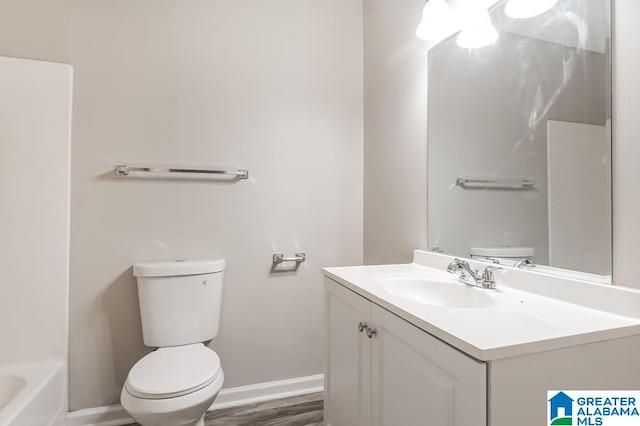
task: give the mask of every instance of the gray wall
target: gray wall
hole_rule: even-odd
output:
[[[68,22],[68,8],[70,0],[0,0],[0,56],[5,56],[69,63]]]
[[[210,344],[222,358],[226,388],[322,373],[323,365],[322,336],[322,283],[320,267],[362,263],[362,9],[360,0],[199,0],[178,2],[171,0],[80,0],[72,2],[71,27],[71,55],[75,73],[72,167],[71,356],[71,410],[119,403],[120,390],[130,367],[149,350],[142,343],[136,288],[131,266],[135,261],[224,257],[227,263],[220,335]],[[236,166],[250,170],[251,180],[230,183],[122,180],[112,178],[113,166],[121,162]],[[281,251],[290,256],[301,249],[309,258],[296,273],[270,274],[272,252]]]
[[[366,263],[390,263],[411,261],[413,249],[426,248],[427,236],[426,196],[427,192],[426,154],[427,80],[427,54],[425,43],[415,38],[415,31],[421,16],[424,0],[364,0],[364,38],[365,42],[364,61],[365,84],[364,93],[364,131],[365,137],[364,162],[364,255]]]

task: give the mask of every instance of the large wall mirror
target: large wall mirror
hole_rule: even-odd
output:
[[[541,269],[560,272],[564,270],[579,271],[607,281],[611,279],[611,104],[610,0],[558,0],[548,11],[534,17],[516,18],[509,15],[509,1],[490,2],[488,11],[498,38],[484,47],[461,47],[461,38],[456,32],[429,49],[428,124],[428,211],[429,247],[461,257],[500,257],[510,250],[494,250],[511,246],[510,256],[531,257]]]

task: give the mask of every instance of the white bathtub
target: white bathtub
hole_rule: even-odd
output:
[[[46,362],[0,366],[0,426],[61,426],[65,425],[66,403],[66,371],[64,362]]]

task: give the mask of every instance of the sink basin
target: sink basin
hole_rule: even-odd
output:
[[[381,289],[394,296],[408,300],[425,304],[453,308],[485,308],[494,304],[494,300],[487,292],[492,291],[478,288],[459,283],[455,278],[438,280],[439,279],[427,279],[420,277],[411,277],[402,276],[398,277],[390,277],[382,278],[379,282]]]

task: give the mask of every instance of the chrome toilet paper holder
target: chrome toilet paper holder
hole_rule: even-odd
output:
[[[284,257],[284,253],[274,253],[272,256],[272,261],[274,265],[276,265],[285,262],[291,262],[300,263],[305,262],[306,258],[306,253],[302,252],[298,252],[292,257]]]

